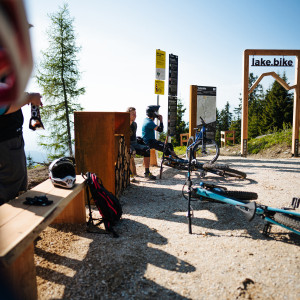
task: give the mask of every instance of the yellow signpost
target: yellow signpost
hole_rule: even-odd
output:
[[[156,79],[159,80],[165,80],[165,75],[166,57],[166,52],[161,50],[156,49]]]
[[[164,95],[164,86],[165,82],[161,80],[155,80],[155,94],[160,95]]]

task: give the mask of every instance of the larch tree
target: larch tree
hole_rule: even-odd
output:
[[[74,111],[81,111],[82,108],[78,101],[79,96],[85,94],[85,88],[77,86],[81,75],[78,69],[78,65],[79,61],[77,55],[81,48],[76,45],[76,39],[73,25],[74,19],[70,17],[68,5],[64,4],[57,12],[49,15],[52,24],[47,32],[49,44],[48,50],[42,52],[42,59],[38,67],[38,71],[36,76],[38,84],[42,89],[44,106],[41,110],[41,116],[46,128],[48,135],[41,135],[40,145],[51,151],[52,155],[49,155],[49,159],[68,155],[73,156],[74,132]]]

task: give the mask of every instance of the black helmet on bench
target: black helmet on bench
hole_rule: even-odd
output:
[[[74,158],[70,157],[63,157],[58,159],[57,159],[52,162],[49,167],[49,176],[51,181],[54,186],[66,188],[71,188],[74,186],[76,178],[75,169],[75,162]]]
[[[158,111],[160,107],[160,105],[149,105],[146,110],[146,115],[150,118],[157,118],[158,116]]]

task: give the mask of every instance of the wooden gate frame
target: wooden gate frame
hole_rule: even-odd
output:
[[[299,154],[299,137],[300,115],[300,73],[299,75],[300,67],[300,50],[275,50],[253,49],[246,49],[244,52],[244,63],[243,86],[243,92],[242,115],[241,146],[241,156],[247,157],[248,126],[248,96],[255,88],[262,79],[263,77],[271,75],[283,86],[286,90],[295,89],[294,95],[293,114],[293,120],[292,143],[292,155],[298,158]],[[259,77],[250,89],[248,89],[249,77],[249,55],[253,56],[257,55],[264,56],[296,56],[295,67],[295,85],[290,86],[283,80],[274,72],[264,73]]]

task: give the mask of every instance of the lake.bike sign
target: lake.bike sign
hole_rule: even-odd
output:
[[[251,63],[252,61],[251,67],[255,67],[257,66],[261,67],[265,66],[280,67],[293,67],[293,62],[292,60],[288,60],[283,57],[284,58],[280,58],[266,59],[262,58],[258,59],[252,58]]]

